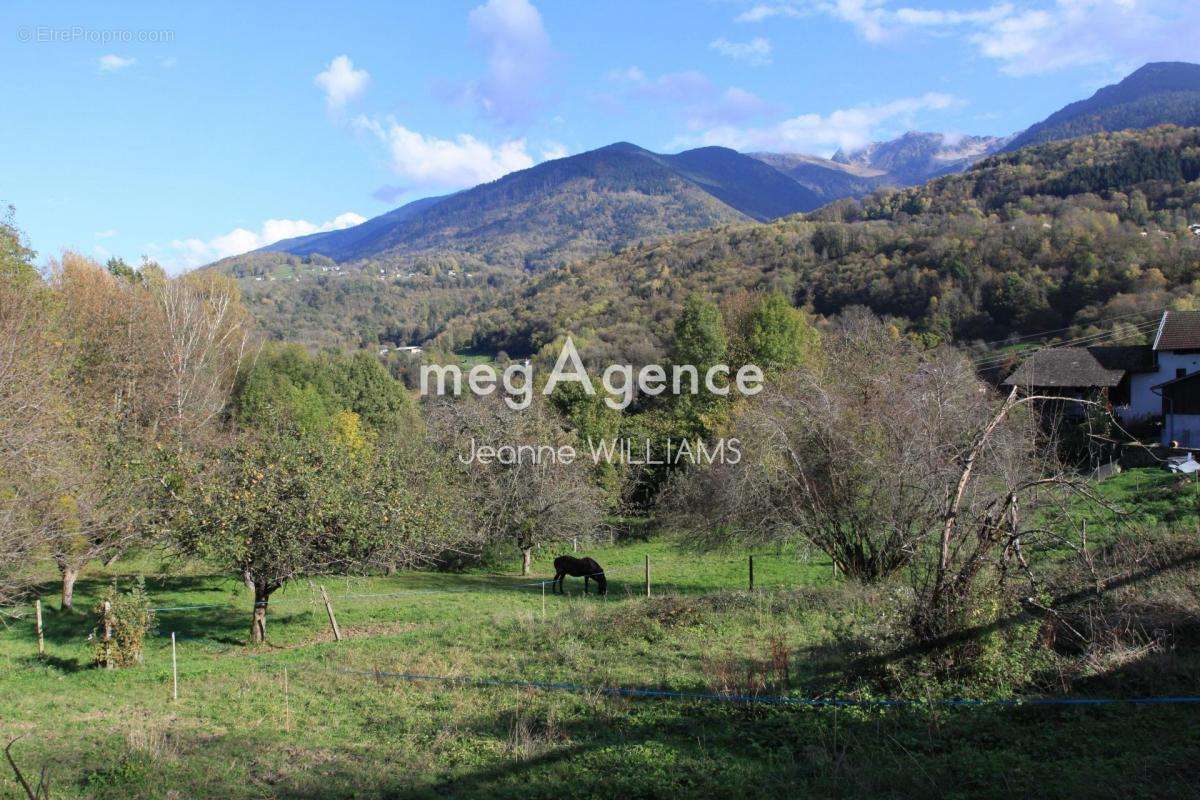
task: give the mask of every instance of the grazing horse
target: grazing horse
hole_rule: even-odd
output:
[[[553,593],[565,594],[563,583],[565,576],[584,577],[584,583],[585,594],[588,593],[588,580],[593,580],[597,583],[599,595],[607,595],[607,581],[602,567],[591,557],[579,558],[564,555],[557,557],[554,561],[555,573]]]

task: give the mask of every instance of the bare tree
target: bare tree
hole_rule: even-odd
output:
[[[962,628],[972,609],[983,575],[993,571],[998,579],[1014,566],[1035,580],[1023,548],[1031,536],[1043,534],[1029,508],[1063,508],[1071,497],[1100,502],[1057,458],[1052,426],[1032,409],[1064,398],[1021,394],[1015,389],[1002,399],[978,379],[970,363],[952,350],[919,351],[873,318],[854,316],[826,342],[825,367],[786,376],[739,412],[733,432],[744,440],[742,461],[697,471],[671,488],[664,500],[693,542],[706,546],[805,539],[827,553],[846,575],[873,580],[907,568],[915,589],[910,618],[913,636],[927,642]]]
[[[600,532],[603,516],[603,492],[592,482],[590,454],[581,453],[569,464],[559,457],[562,448],[577,444],[558,418],[539,401],[523,411],[510,409],[498,397],[437,401],[429,407],[431,436],[459,468],[464,501],[476,526],[486,539],[507,539],[514,542],[522,554],[522,575],[529,575],[534,549],[551,542],[593,538]],[[461,463],[482,449],[493,457]]]
[[[733,541],[777,544],[800,538],[825,551],[844,574],[871,580],[893,573],[910,561],[945,507],[945,485],[954,470],[955,455],[987,413],[987,392],[964,359],[949,351],[921,353],[873,319],[858,319],[826,341],[824,366],[785,374],[738,413],[732,435],[742,440],[743,457],[738,464],[720,464],[693,474],[667,492],[666,500],[696,543],[720,545]]]
[[[227,405],[239,365],[248,350],[248,319],[239,299],[236,284],[222,276],[205,274],[184,277],[163,283],[154,293],[157,324],[153,333],[158,385],[161,401],[159,412],[162,423],[179,448],[191,437],[214,421]]]
[[[39,456],[54,442],[55,408],[61,399],[51,356],[49,296],[36,274],[17,265],[0,264],[0,350],[0,607],[12,602],[26,585],[22,568],[31,554],[43,546],[47,537],[47,528],[29,514],[30,503],[37,494],[43,467]]]

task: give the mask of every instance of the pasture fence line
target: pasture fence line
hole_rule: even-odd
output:
[[[952,698],[915,699],[901,698],[871,698],[801,697],[785,695],[690,691],[644,687],[607,685],[593,686],[564,682],[446,676],[375,670],[361,670],[330,668],[337,673],[370,678],[376,681],[387,679],[417,683],[437,683],[453,687],[480,688],[512,688],[642,699],[666,699],[751,705],[755,704],[812,708],[856,708],[869,709],[939,707],[981,708],[986,707],[1054,706],[1169,705],[1177,704],[1200,705],[1200,695],[1143,696],[1126,698],[1112,697]]]
[[[481,588],[498,589],[510,588],[520,590],[531,588],[540,589],[542,619],[547,617],[546,585],[555,583],[554,578],[524,583],[508,583],[506,575],[484,574],[478,576],[487,580],[502,579],[504,583],[466,584],[452,587],[403,589],[387,592],[347,592],[340,594],[329,594],[323,585],[318,588],[308,579],[309,597],[293,595],[281,597],[270,601],[255,601],[254,608],[271,605],[287,607],[294,604],[318,607],[323,604],[335,643],[344,639],[333,608],[333,600],[382,599],[410,597],[416,595],[443,595],[473,593]],[[614,575],[629,576],[620,579],[632,584],[633,570],[640,571],[645,597],[652,597],[650,554],[644,554],[642,565],[624,564],[580,577],[589,578]],[[234,612],[242,608],[240,599],[232,598],[226,602],[166,605],[150,608],[154,613],[188,613],[221,609]],[[771,553],[751,553],[741,557],[720,559],[706,558],[705,563],[733,563],[745,560],[748,570],[748,586],[751,592],[755,590],[754,557],[791,557],[793,553],[775,552]],[[44,629],[41,597],[34,599],[31,610],[35,612],[34,625],[39,657],[45,657]],[[20,619],[22,606],[5,609],[15,618]],[[347,589],[351,588],[351,578],[347,577],[344,582]],[[360,580],[369,580],[368,576],[361,576]],[[626,586],[626,594],[633,595]],[[302,585],[298,580],[294,585]]]

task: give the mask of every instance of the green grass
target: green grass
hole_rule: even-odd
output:
[[[1086,532],[1089,546],[1106,546],[1119,537],[1154,535],[1167,530],[1200,531],[1200,483],[1195,476],[1179,476],[1160,467],[1130,469],[1100,482],[1086,483],[1090,496],[1073,494],[1066,509],[1071,525],[1071,538],[1078,544],[1081,540],[1081,534]],[[1038,511],[1040,525],[1060,530],[1065,527],[1056,507],[1052,517],[1045,511]],[[1055,558],[1064,556],[1066,549],[1051,542],[1044,542],[1038,549]]]
[[[143,574],[157,606],[210,605],[214,608],[162,612],[143,667],[117,671],[91,669],[88,616],[46,609],[47,657],[39,660],[29,617],[0,630],[0,736],[28,735],[13,750],[28,768],[49,765],[55,798],[216,797],[768,797],[1183,796],[1200,788],[1193,761],[1200,738],[1195,707],[806,709],[669,700],[632,700],[599,695],[402,682],[360,673],[384,672],[668,688],[689,691],[766,691],[804,696],[819,690],[832,668],[828,648],[841,631],[867,629],[877,621],[883,591],[832,580],[828,560],[759,556],[755,563],[758,592],[747,593],[745,558],[681,554],[661,540],[590,550],[611,574],[608,599],[581,596],[581,580],[568,579],[569,597],[552,596],[518,575],[413,573],[387,578],[326,579],[346,641],[332,643],[324,610],[305,581],[293,585],[272,599],[266,647],[246,647],[251,599],[238,581],[148,560],[114,567],[113,575]],[[78,586],[77,609],[89,608],[110,577],[98,567]],[[171,701],[170,631],[178,633],[181,697]],[[792,653],[787,679],[768,667],[773,644]],[[653,598],[642,597],[644,560],[650,555]],[[0,797],[17,797],[16,784],[1,776]],[[548,555],[535,562],[535,579],[549,577]]]

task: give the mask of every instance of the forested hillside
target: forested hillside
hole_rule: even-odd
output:
[[[1079,333],[1118,324],[1134,312],[1200,305],[1200,238],[1188,226],[1200,221],[1200,130],[1165,127],[1051,143],[988,159],[966,173],[944,177],[920,187],[880,191],[861,201],[841,201],[817,212],[764,225],[733,225],[646,245],[543,275],[502,295],[489,312],[456,318],[440,338],[446,344],[530,354],[569,331],[588,357],[640,361],[660,356],[665,344],[660,337],[688,293],[696,289],[720,298],[742,290],[776,287],[819,314],[830,315],[854,305],[864,305],[932,339],[989,340],[1060,328]]]
[[[1014,137],[1005,149],[1014,150],[1033,144],[1070,138],[1099,132],[1146,128],[1162,124],[1189,126],[1200,125],[1200,65],[1180,62],[1158,62],[1144,65],[1118,83],[1101,88],[1092,97],[1072,103]]]

